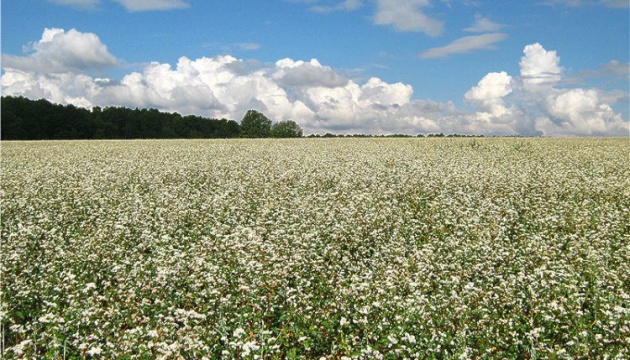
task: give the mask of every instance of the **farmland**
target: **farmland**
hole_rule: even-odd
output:
[[[191,140],[2,142],[2,223],[1,270],[3,353],[5,358],[222,358],[390,359],[547,358],[630,358],[630,144],[628,139],[532,139],[510,138],[466,139],[402,139]]]

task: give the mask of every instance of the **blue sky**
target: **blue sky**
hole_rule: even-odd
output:
[[[629,8],[629,0],[535,0],[531,1],[435,0],[269,0],[265,1],[159,0],[6,0],[2,2],[2,95],[19,95],[87,107],[98,106],[152,107],[167,111],[240,120],[247,109],[256,108],[274,120],[294,119],[309,133],[461,133],[541,135],[629,135],[628,121]]]

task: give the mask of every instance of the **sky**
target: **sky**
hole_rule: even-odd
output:
[[[2,95],[22,96],[88,108],[114,106],[145,108],[240,121],[248,109],[258,110],[274,121],[295,120],[306,133],[369,134],[427,134],[431,133],[542,136],[630,136],[629,116],[630,68],[630,0],[194,0],[3,0],[1,5]]]

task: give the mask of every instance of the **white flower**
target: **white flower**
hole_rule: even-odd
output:
[[[91,283],[87,283],[85,287],[82,292],[85,293],[86,293],[92,289],[94,289],[96,288],[96,284],[92,282]]]
[[[239,338],[242,337],[240,336],[245,334],[245,330],[241,328],[237,328],[233,333],[233,337],[235,338]]]
[[[88,350],[88,354],[92,356],[98,355],[102,353],[102,349],[101,349],[100,345],[92,347]]]
[[[54,319],[55,318],[53,314],[48,313],[38,318],[38,321],[41,323],[48,323],[53,321]]]
[[[416,339],[415,336],[407,333],[405,333],[402,339],[403,340],[409,342],[410,344],[414,344],[416,343]]]
[[[252,340],[253,341],[248,341],[243,344],[242,347],[243,352],[243,356],[250,356],[248,355],[252,352],[250,351],[255,351],[259,349],[261,347],[257,345],[257,342]]]

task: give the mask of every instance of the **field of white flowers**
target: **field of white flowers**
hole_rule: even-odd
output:
[[[277,140],[16,142],[2,142],[1,294],[2,354],[4,358],[74,359],[87,357],[134,359],[173,358],[343,359],[554,358],[624,359],[630,357],[630,143],[628,139],[410,139],[311,139]]]

